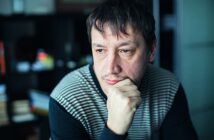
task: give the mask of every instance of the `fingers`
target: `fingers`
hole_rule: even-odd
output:
[[[113,86],[109,88],[108,93],[108,98],[113,98],[117,99],[126,100],[125,103],[126,101],[129,107],[127,108],[136,108],[140,105],[141,101],[141,94],[136,85],[134,85],[132,81],[130,79],[126,79],[124,80],[119,82]]]
[[[133,83],[130,79],[126,79],[124,80],[123,80],[115,84],[114,87],[118,87],[125,86],[133,85]]]
[[[141,97],[141,94],[137,87],[134,85],[130,85],[132,86],[126,86],[118,88],[112,87],[109,88],[108,93],[108,97],[113,95],[116,94],[119,96],[122,95],[120,96],[129,97]]]
[[[133,108],[136,108],[137,109],[141,103],[142,102],[142,98],[140,97],[129,97],[129,101],[130,99],[129,103],[132,105],[129,105]]]
[[[138,90],[137,86],[135,85],[129,85],[128,86],[118,87],[118,88],[122,90],[120,91],[134,91]]]
[[[140,93],[137,86],[129,79],[124,79],[126,80],[121,81],[114,85],[115,89],[116,88],[121,92],[123,92],[126,97],[137,96],[137,97],[140,96]]]

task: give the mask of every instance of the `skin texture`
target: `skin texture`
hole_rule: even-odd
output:
[[[117,134],[125,134],[128,130],[130,126],[135,112],[137,107],[141,102],[141,98],[140,93],[137,86],[139,85],[143,76],[146,66],[148,62],[153,60],[153,56],[154,49],[152,49],[152,52],[148,51],[144,39],[140,34],[133,31],[131,26],[127,25],[126,29],[127,35],[120,33],[119,35],[113,34],[107,23],[104,26],[104,33],[100,32],[93,27],[91,33],[91,38],[92,52],[94,60],[94,64],[93,66],[94,70],[102,89],[107,97],[107,104],[108,116],[107,125],[111,130]]]

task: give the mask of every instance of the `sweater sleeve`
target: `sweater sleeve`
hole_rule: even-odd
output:
[[[125,135],[120,135],[116,134],[107,127],[107,126],[106,124],[101,135],[100,140],[125,140],[127,136],[127,132]]]
[[[71,115],[58,103],[52,98],[50,98],[49,107],[49,121],[50,125],[51,139],[54,140],[84,140],[90,140],[90,137],[83,126],[80,121],[76,119]],[[118,135],[114,133],[109,129],[105,126],[100,137],[100,140],[125,140],[125,139],[127,135]]]
[[[180,85],[177,93],[174,99],[173,105],[167,114],[165,119],[162,125],[160,130],[160,134],[161,140],[198,140],[196,132],[191,121],[189,113],[187,100],[183,89],[181,85]]]
[[[80,122],[69,114],[61,105],[54,100],[55,99],[50,98],[49,105],[49,119],[50,127],[51,139],[54,140],[76,140],[81,139],[88,140],[90,139],[89,136]]]

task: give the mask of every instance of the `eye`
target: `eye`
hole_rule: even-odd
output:
[[[131,50],[125,49],[124,50],[120,50],[121,53],[127,53],[131,52]]]
[[[95,51],[100,54],[104,53],[104,49],[96,49]]]
[[[130,56],[134,55],[135,49],[120,49],[119,52],[122,56],[130,57]]]
[[[118,51],[124,55],[131,55],[133,51],[129,49],[122,49]]]

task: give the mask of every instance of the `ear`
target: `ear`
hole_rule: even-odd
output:
[[[152,63],[153,63],[153,62],[155,58],[155,54],[157,46],[157,45],[156,41],[154,41],[150,50],[149,55],[149,62]]]

